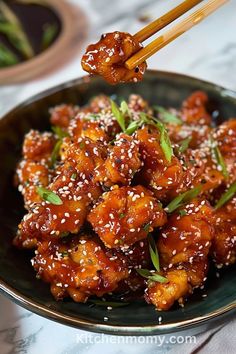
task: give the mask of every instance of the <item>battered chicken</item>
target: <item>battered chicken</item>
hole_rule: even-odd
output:
[[[25,217],[19,226],[19,231],[15,241],[18,246],[29,247],[35,247],[38,240],[50,237],[59,237],[65,233],[78,233],[83,224],[89,211],[89,206],[101,195],[101,190],[99,186],[93,182],[94,171],[103,161],[103,150],[88,138],[84,139],[79,139],[76,144],[71,142],[66,137],[67,144],[67,148],[63,155],[64,163],[57,168],[55,172],[56,176],[48,187],[48,190],[60,198],[61,202],[58,206],[46,200],[34,205]]]
[[[111,191],[103,194],[97,206],[93,209],[91,211],[87,219],[92,224],[93,228],[107,247],[113,248],[127,247],[142,239],[146,238],[149,232],[155,228],[163,225],[166,221],[166,216],[159,202],[155,199],[150,191],[141,186],[137,186],[133,187],[124,187],[120,188],[116,187]]]
[[[212,225],[213,216],[212,215],[212,209],[206,200],[193,200],[169,218],[167,225],[163,227],[157,240],[157,246],[160,256],[160,261],[164,275],[167,279],[167,283],[149,284],[147,291],[146,296],[159,310],[166,310],[172,306],[176,300],[183,302],[183,297],[189,295],[193,288],[201,286],[206,279],[206,274],[208,267],[208,257],[214,233],[214,229]]]
[[[92,295],[101,296],[106,293],[114,291],[117,288],[120,281],[128,277],[129,273],[126,262],[126,258],[120,253],[114,250],[106,249],[100,240],[95,236],[81,235],[83,236],[75,236],[71,239],[65,241],[60,239],[57,243],[51,241],[42,243],[39,247],[37,253],[32,262],[35,269],[39,277],[45,281],[50,283],[52,293],[57,300],[61,299],[67,296],[71,296],[75,302],[84,302]]]
[[[226,265],[234,264],[236,260],[236,197],[215,212],[214,217],[215,234],[213,239],[211,252],[214,260],[219,267]]]
[[[135,53],[143,46],[131,35],[127,33],[115,31],[116,32],[103,34],[97,43],[89,45],[85,53],[82,58],[81,64],[83,69],[91,74],[96,74],[100,75],[111,84],[115,84],[123,82],[136,82],[141,80],[145,71],[147,66],[146,62],[144,62],[131,71],[124,66],[125,61]]]
[[[96,172],[97,176],[95,180],[106,186],[111,186],[115,184],[124,185],[129,185],[131,182],[135,174],[140,169],[141,165],[139,150],[139,145],[137,141],[133,138],[128,135],[124,134],[120,134],[113,144],[115,145],[108,148],[108,154],[107,158],[105,162]]]
[[[50,169],[50,164],[52,151],[55,143],[55,139],[51,133],[41,133],[32,129],[25,137],[22,152],[23,157],[17,167],[16,171],[16,175],[15,182],[19,190],[22,194],[24,198],[25,206],[28,209],[30,205],[35,203],[40,202],[40,198],[37,192],[37,187],[43,186],[43,187],[48,185],[52,179],[53,173]]]

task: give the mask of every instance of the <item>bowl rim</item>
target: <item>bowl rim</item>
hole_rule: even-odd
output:
[[[229,304],[207,314],[186,320],[174,322],[168,324],[140,325],[113,325],[108,323],[97,323],[89,319],[85,320],[79,318],[75,318],[61,313],[37,302],[22,294],[4,281],[0,276],[0,293],[1,293],[17,304],[30,311],[38,315],[65,325],[88,331],[116,335],[150,335],[168,333],[174,332],[186,329],[190,327],[192,328],[205,323],[210,320],[226,314],[236,309],[236,299]],[[43,91],[29,98],[16,106],[0,118],[0,127],[7,120],[8,116],[12,115],[20,109],[48,96],[64,89],[85,83],[90,83],[96,80],[100,80],[100,78],[87,76],[82,77],[68,81]],[[182,78],[186,80],[188,79],[206,85],[211,88],[227,97],[236,101],[236,92],[232,90],[224,88],[216,84],[187,75],[172,72],[155,70],[147,70],[148,75],[159,75],[171,78]]]

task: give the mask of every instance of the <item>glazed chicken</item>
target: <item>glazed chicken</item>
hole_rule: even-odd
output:
[[[142,78],[147,66],[146,61],[132,70],[127,69],[124,65],[125,61],[135,53],[143,46],[131,35],[127,33],[115,31],[116,32],[103,34],[97,43],[89,45],[84,55],[83,55],[81,63],[84,70],[91,74],[97,74],[103,77],[109,84],[115,84],[125,82],[136,82],[142,80]]]
[[[31,130],[25,137],[22,154],[23,154],[23,158],[17,167],[16,174],[16,183],[20,192],[21,192],[24,198],[25,206],[28,209],[30,205],[35,203],[40,202],[40,198],[36,190],[39,185],[43,187],[48,185],[52,179],[53,173],[50,169],[50,164],[52,151],[55,144],[55,139],[52,133],[42,133],[42,134],[35,130]]]
[[[43,242],[39,247],[37,253],[32,262],[35,269],[39,277],[51,284],[51,291],[56,299],[61,299],[69,295],[77,302],[85,302],[89,296],[94,295],[101,296],[116,289],[120,281],[128,277],[129,273],[127,266],[126,257],[114,250],[110,250],[106,249],[100,240],[95,236],[81,235],[73,237],[66,242],[62,239],[57,242]]]
[[[183,297],[189,295],[193,288],[200,287],[206,279],[206,275],[208,267],[208,257],[214,232],[212,225],[213,216],[212,215],[212,209],[206,200],[192,200],[190,204],[185,205],[180,211],[178,211],[169,218],[167,225],[163,227],[157,240],[157,247],[161,257],[160,262],[162,266],[163,272],[169,282],[163,284],[159,283],[150,284],[146,293],[146,298],[160,310],[165,310],[171,307],[176,300],[183,303]]]
[[[216,211],[214,216],[215,236],[213,240],[212,248],[211,250],[213,258],[219,268],[225,265],[234,264],[236,260],[236,198],[233,198],[232,200],[222,207]]]
[[[16,170],[15,183],[23,196],[27,212],[20,224],[13,242],[19,248],[33,249],[35,253],[32,263],[38,277],[50,284],[53,295],[58,301],[70,296],[76,302],[90,301],[90,297],[130,299],[143,298],[161,312],[167,310],[177,303],[182,306],[195,290],[206,285],[209,265],[214,264],[218,267],[232,266],[236,259],[236,119],[232,118],[217,126],[211,114],[209,100],[206,94],[198,91],[193,93],[178,107],[168,109],[160,106],[152,106],[139,95],[133,94],[119,104],[102,94],[94,98],[83,107],[63,104],[50,109],[51,132],[30,131],[25,137],[21,159]],[[128,56],[141,47],[127,34],[116,33],[116,39],[110,34],[103,37],[100,43],[89,48],[83,62],[95,71],[99,70],[109,81],[134,80],[146,68],[139,68],[139,72],[129,72],[122,66]]]
[[[154,199],[152,193],[141,186],[116,188],[114,185],[114,189],[102,195],[97,206],[93,208],[88,216],[88,220],[97,234],[108,248],[114,248],[127,247],[133,244],[137,241],[144,239],[153,228],[162,226],[166,221],[166,216],[159,202]]]

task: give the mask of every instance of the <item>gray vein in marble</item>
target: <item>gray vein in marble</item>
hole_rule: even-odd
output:
[[[40,329],[33,333],[23,339],[16,339],[19,328],[20,327],[12,327],[14,328],[7,329],[0,331],[0,339],[2,335],[3,340],[3,344],[7,344],[11,349],[6,353],[11,354],[28,354],[29,352],[30,346],[35,343],[36,343],[37,336],[39,332],[44,328],[41,327]]]

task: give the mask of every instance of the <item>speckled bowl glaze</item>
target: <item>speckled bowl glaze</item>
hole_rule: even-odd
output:
[[[210,109],[219,111],[218,120],[222,121],[236,115],[236,93],[227,90],[213,84],[189,77],[171,73],[155,71],[148,71],[142,83],[113,86],[106,84],[101,78],[83,78],[63,84],[40,94],[28,100],[7,114],[0,122],[0,187],[0,290],[17,303],[30,310],[40,315],[64,324],[91,331],[124,335],[148,335],[174,332],[199,325],[217,319],[225,320],[226,316],[236,308],[236,293],[235,289],[236,277],[235,266],[220,272],[220,277],[216,278],[215,269],[211,269],[204,292],[197,292],[189,299],[184,308],[176,306],[167,312],[157,312],[153,307],[141,301],[134,302],[126,307],[116,308],[110,311],[103,307],[75,303],[71,300],[56,302],[50,293],[49,286],[36,278],[30,263],[31,253],[15,249],[11,244],[19,223],[24,212],[22,199],[17,190],[13,188],[13,173],[19,158],[24,134],[32,128],[42,130],[49,128],[49,118],[48,111],[49,107],[62,103],[71,103],[83,105],[92,97],[101,93],[109,95],[116,95],[126,98],[131,93],[139,93],[152,104],[158,103],[164,106],[179,107],[180,103],[194,90],[204,90],[210,97]],[[104,316],[108,317],[108,321],[104,322]],[[162,319],[160,325],[158,319],[160,315]],[[207,293],[207,297],[201,296]]]

